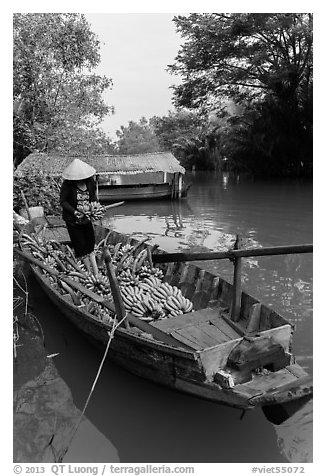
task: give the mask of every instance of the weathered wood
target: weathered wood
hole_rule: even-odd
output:
[[[128,321],[128,317],[126,317],[126,312],[124,304],[119,287],[119,284],[115,274],[115,271],[112,262],[111,255],[108,248],[105,248],[103,252],[103,256],[106,266],[108,276],[111,288],[112,295],[114,302],[117,317],[119,322],[125,319],[124,323],[127,328],[129,326]]]
[[[246,329],[247,332],[251,332],[258,331],[259,327],[260,318],[261,310],[261,305],[262,304],[258,303],[253,305],[250,311],[247,328]]]
[[[216,326],[214,324],[208,323],[203,323],[205,324],[200,324],[198,328],[199,328],[201,332],[206,334],[207,335],[212,339],[213,339],[213,344],[210,346],[222,343],[227,341],[231,339],[222,331]]]
[[[214,347],[207,349],[202,350],[199,356],[203,366],[205,372],[208,379],[212,378],[214,374],[217,370],[225,368],[227,363],[227,359],[229,354],[236,345],[240,342],[242,338],[231,340],[222,344],[219,344]]]
[[[211,324],[215,326],[219,331],[224,333],[228,338],[230,340],[243,336],[243,333],[239,333],[237,330],[224,320],[224,319],[220,314],[220,316],[210,319]]]
[[[230,319],[229,318],[225,313],[222,313],[221,316],[224,321],[232,328],[236,331],[238,335],[243,336],[247,335],[246,334],[245,330],[238,324],[240,323],[236,323]]]
[[[221,343],[221,339],[214,338],[213,333],[208,334],[199,326],[195,325],[193,326],[189,326],[185,328],[180,329],[176,332],[189,339],[195,342],[199,347],[201,349],[209,348]]]
[[[242,384],[245,388],[250,389],[257,391],[257,395],[264,392],[268,392],[276,389],[290,382],[294,382],[298,379],[286,368],[285,368],[275,372],[271,372],[266,375],[255,375],[252,380],[246,383]]]
[[[267,392],[259,394],[251,399],[250,402],[253,405],[270,405],[283,403],[291,401],[304,397],[308,396],[312,397],[313,391],[313,380],[311,376],[307,374],[307,375],[296,380],[292,380],[285,383]]]
[[[305,253],[313,253],[313,244],[302,244],[300,245],[292,245],[272,247],[264,247],[245,250],[242,249],[238,250],[231,250],[223,252],[212,252],[190,253],[161,253],[153,254],[153,262],[156,263],[179,262],[186,261],[184,262],[225,259],[230,259],[242,257],[267,256],[274,255]]]
[[[231,314],[231,318],[235,323],[240,319],[241,299],[241,270],[242,266],[241,257],[234,257],[234,273],[233,280],[232,301]],[[237,235],[236,241],[234,245],[234,250],[237,250],[239,246],[239,236]]]
[[[125,201],[119,201],[121,202],[116,202],[102,207],[105,208],[103,209],[107,210],[111,208],[119,206],[125,203]]]
[[[183,328],[197,324],[208,322],[213,319],[218,315],[218,309],[213,309],[207,308],[185,314],[183,314],[178,316],[152,322],[151,325],[166,332]]]
[[[185,335],[182,333],[183,329],[179,330],[178,330],[170,332],[170,335],[178,341],[182,343],[195,350],[201,350],[202,348],[202,346],[198,344],[195,340],[196,339],[189,338],[189,336]]]
[[[240,371],[253,370],[264,367],[272,366],[271,370],[282,368],[289,364],[289,355],[285,353],[285,351],[282,345],[276,342],[270,337],[258,337],[251,339],[243,339],[232,351],[229,355],[227,365]]]
[[[31,215],[27,201],[25,196],[23,190],[21,190],[21,194],[22,200],[23,200],[27,215],[29,221],[31,221],[32,218]]]

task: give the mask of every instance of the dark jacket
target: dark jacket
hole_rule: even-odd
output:
[[[75,181],[71,181],[65,180],[61,186],[60,195],[60,203],[63,210],[62,214],[62,218],[67,222],[76,224],[77,220],[74,213],[77,209],[77,184]],[[85,180],[89,194],[90,202],[97,201],[95,183],[93,178]]]

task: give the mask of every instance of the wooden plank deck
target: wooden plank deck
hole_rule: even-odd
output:
[[[173,336],[174,338],[196,350],[202,350],[242,337],[221,317],[219,308],[207,308],[187,314],[152,323],[151,325]]]
[[[162,320],[157,321],[152,323],[152,325],[165,331],[168,332],[173,330],[182,329],[189,326],[197,325],[200,323],[210,322],[210,320],[218,317],[219,313],[219,308],[207,308],[192,312]]]

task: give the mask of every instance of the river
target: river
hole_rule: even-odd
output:
[[[89,425],[78,433],[64,461],[85,462],[122,462],[257,463],[312,462],[312,400],[306,402],[286,421],[278,425],[271,423],[260,409],[248,412],[243,416],[240,411],[208,402],[160,387],[131,375],[108,361],[104,366],[99,380],[86,412]],[[146,235],[166,250],[218,250],[232,246],[236,234],[240,235],[244,246],[249,247],[312,243],[312,183],[290,181],[272,182],[225,175],[218,177],[212,173],[197,172],[186,177],[192,182],[187,198],[177,202],[161,201],[127,203],[110,211],[105,218],[105,224],[110,228],[140,237]],[[298,361],[308,372],[312,374],[312,254],[245,259],[243,267],[243,287],[247,292],[281,313],[296,326],[293,349]],[[30,291],[34,312],[42,323],[48,352],[60,354],[53,360],[61,376],[69,386],[76,406],[82,410],[95,377],[102,355],[74,330],[47,299],[36,283],[32,281]],[[220,274],[228,280],[232,280],[232,264],[226,260],[201,263],[209,270]]]

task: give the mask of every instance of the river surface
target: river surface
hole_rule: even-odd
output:
[[[312,400],[303,404],[281,425],[272,424],[260,409],[246,412],[243,418],[240,411],[168,390],[138,378],[107,361],[104,366],[86,412],[88,423],[78,433],[64,461],[85,462],[125,462],[253,463],[312,462]],[[236,234],[240,236],[244,246],[249,247],[312,243],[312,184],[305,182],[270,182],[196,172],[186,178],[193,183],[187,198],[178,202],[162,201],[127,203],[110,211],[105,218],[105,225],[112,229],[139,237],[148,236],[166,250],[214,250],[225,249],[233,245]],[[242,281],[245,291],[277,310],[296,326],[293,349],[299,363],[312,375],[312,254],[252,258],[244,260]],[[52,353],[59,353],[54,362],[61,376],[70,387],[76,407],[82,409],[92,386],[102,355],[85,340],[58,312],[33,280],[30,288],[33,311],[42,323],[47,349]],[[226,260],[200,263],[203,267],[232,281],[232,264]]]

